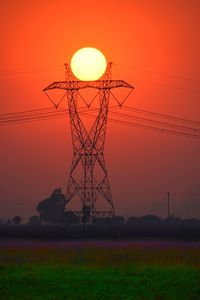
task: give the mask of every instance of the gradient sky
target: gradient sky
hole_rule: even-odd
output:
[[[12,112],[52,106],[41,90],[54,81],[64,80],[64,63],[69,62],[73,53],[81,47],[90,46],[100,49],[105,55],[108,61],[114,61],[113,78],[125,80],[136,87],[125,105],[200,121],[200,17],[200,0],[122,0],[83,1],[45,0],[9,0],[0,2],[0,20],[1,36],[0,59],[0,79],[1,101],[0,113]],[[172,212],[179,217],[200,217],[200,158],[200,142],[196,140],[117,125],[110,122],[108,126],[105,153],[116,212],[127,217],[132,215],[156,214],[162,217],[166,217],[166,193],[170,190],[172,201]],[[0,127],[1,145],[0,166],[0,217],[9,218],[19,214],[25,219],[36,214],[36,206],[38,202],[49,195],[55,187],[61,187],[65,192],[72,156],[71,136],[68,118],[52,120]]]

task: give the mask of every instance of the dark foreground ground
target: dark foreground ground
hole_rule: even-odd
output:
[[[0,239],[0,299],[45,299],[53,300],[66,299],[88,300],[99,299],[150,299],[154,300],[159,299],[176,299],[185,300],[187,299],[196,300],[200,299],[200,242],[195,242],[159,240],[99,240],[78,240],[58,241],[19,240]]]
[[[193,223],[181,222],[176,222],[172,221],[168,222],[136,222],[131,225],[123,224],[125,225],[107,223],[96,225],[89,224],[85,225],[76,224],[66,225],[37,225],[33,226],[29,225],[0,225],[0,238],[26,238],[30,239],[34,238],[41,239],[60,240],[65,239],[100,238],[144,238],[171,239],[200,240],[200,222],[198,221]]]

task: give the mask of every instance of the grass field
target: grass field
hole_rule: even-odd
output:
[[[35,299],[53,300],[66,299],[135,299],[149,299],[156,300],[167,299],[171,300],[176,299],[185,300],[187,299],[196,300],[200,299],[200,252],[199,248],[194,247],[147,247],[143,244],[139,245],[126,245],[122,247],[120,241],[118,246],[113,247],[108,241],[104,243],[83,246],[81,244],[71,247],[52,247],[48,245],[42,245],[35,247],[18,246],[14,247],[4,247],[0,249],[0,299]]]

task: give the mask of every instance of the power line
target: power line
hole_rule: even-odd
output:
[[[27,110],[23,111],[15,112],[0,114],[0,119],[10,117],[11,115],[11,117],[16,115],[33,113],[37,113],[37,112],[39,113],[40,111],[51,110],[52,110],[52,106],[50,109],[49,107],[47,108],[35,109],[31,110]]]
[[[124,120],[109,118],[110,121],[120,125],[124,125],[128,126],[141,128],[155,131],[160,132],[179,135],[199,139],[200,137],[200,129],[191,127],[182,126],[172,123],[168,123],[157,120],[139,117],[134,115],[130,115],[117,112],[110,110],[110,114],[114,115],[121,118],[125,118],[125,122]],[[55,108],[44,108],[42,109],[30,110],[26,111],[10,113],[0,115],[0,126],[9,125],[19,124],[27,122],[42,121],[56,118],[65,117],[69,114],[69,110],[62,108],[55,110]],[[99,110],[96,108],[90,108],[82,107],[80,113],[85,115],[89,117],[96,117],[93,115],[89,112],[94,112]],[[136,123],[132,121],[127,121],[128,119],[132,119],[140,122]],[[161,115],[156,113],[146,111],[144,112],[152,113],[159,116]],[[195,121],[180,119],[186,121],[193,122]],[[152,123],[154,125],[149,125],[148,123]],[[168,128],[172,126],[173,130]],[[111,109],[116,107],[114,105]],[[168,117],[170,115],[163,115]],[[177,118],[171,117],[176,120]],[[136,110],[132,108],[128,109]]]
[[[27,110],[15,112],[0,114],[0,122],[7,119],[15,117],[18,118],[18,117],[31,116],[37,114],[37,115],[49,113],[53,113],[63,111],[68,111],[68,109],[58,107],[60,108],[56,109],[52,107],[46,107],[46,108]],[[174,121],[185,123],[192,125],[200,126],[200,122],[188,119],[177,117],[171,115],[159,113],[154,112],[145,110],[123,105],[123,109],[126,110],[141,114],[148,115],[158,118],[162,118],[167,119]],[[86,109],[86,106],[85,106],[78,108],[81,109]],[[117,106],[112,106],[109,108],[114,109],[112,108],[117,108]],[[127,115],[128,117],[132,117],[136,118],[136,116],[133,116]],[[93,109],[98,110],[97,108],[91,108]]]
[[[134,111],[138,113],[145,114],[157,117],[161,117],[163,118],[172,120],[185,123],[189,123],[195,125],[200,126],[200,122],[198,121],[196,121],[188,119],[177,117],[171,115],[159,113],[157,113],[150,111],[145,110],[131,107],[123,105],[123,108],[129,110]]]
[[[108,120],[112,122],[120,125],[124,125],[132,127],[136,127],[138,128],[150,130],[159,132],[160,133],[166,133],[176,135],[193,138],[196,139],[200,139],[200,135],[196,134],[187,133],[179,131],[172,130],[160,127],[156,127],[143,124],[136,123],[132,122],[122,121],[117,119],[109,118],[108,116]],[[85,113],[88,115],[86,116],[93,117],[93,118],[96,117],[91,114]]]
[[[0,126],[7,125],[17,124],[22,123],[36,121],[45,120],[54,118],[61,117],[69,115],[69,110],[67,109],[60,109],[55,110],[55,108],[51,108],[51,111],[43,112],[38,112],[29,114],[29,113],[25,115],[25,114],[18,113],[18,115],[13,117],[12,116],[7,118],[0,119]],[[83,114],[88,111],[88,108],[83,107],[81,108],[80,109],[80,113]],[[98,109],[94,108],[96,109],[92,109],[91,111],[95,111]]]
[[[200,127],[199,129],[192,127],[188,127],[165,122],[151,119],[142,117],[135,116],[127,114],[120,113],[111,111],[110,113],[113,114],[117,115],[123,118],[134,119],[138,121],[150,123],[163,126],[172,127],[177,128],[181,130],[185,130],[195,132],[200,133]]]
[[[31,110],[29,110],[17,112],[2,114],[0,116],[0,123],[3,123],[9,121],[15,121],[26,118],[38,117],[38,118],[47,116],[53,114],[59,114],[62,112],[66,113],[67,111],[68,113],[68,109],[62,108],[56,109],[52,107],[48,108],[46,108]],[[80,107],[80,109],[85,109],[85,107]]]

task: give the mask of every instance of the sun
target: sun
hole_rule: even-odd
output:
[[[104,73],[106,69],[107,64],[106,59],[102,52],[95,48],[89,47],[79,49],[72,57],[71,62],[71,68],[74,75],[80,80],[85,81],[89,81],[98,80]]]

